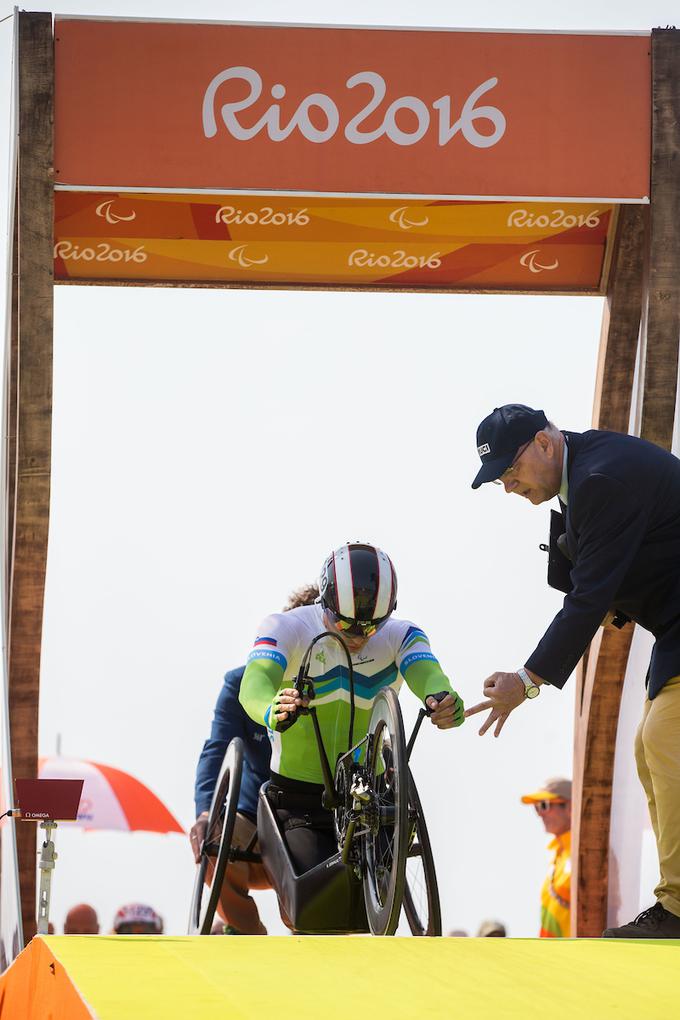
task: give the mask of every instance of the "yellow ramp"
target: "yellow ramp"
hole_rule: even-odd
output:
[[[602,1020],[666,1020],[680,1015],[680,942],[576,940],[360,938],[326,937],[70,937],[36,938],[0,979],[0,1020],[188,1020],[249,1020],[269,1015],[278,1020],[342,1020],[379,1011],[386,1020],[473,1018],[477,1020],[574,1020],[582,1018]]]

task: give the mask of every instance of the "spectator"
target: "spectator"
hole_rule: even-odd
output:
[[[571,825],[571,811],[572,785],[570,780],[563,778],[554,778],[546,781],[540,789],[521,798],[523,803],[532,804],[543,823],[546,832],[554,836],[547,848],[552,852],[552,865],[541,891],[541,915],[540,938],[570,937]]]
[[[113,929],[114,933],[122,935],[131,934],[163,934],[163,923],[162,919],[151,906],[141,903],[130,903],[119,908],[114,919]]]
[[[202,845],[205,838],[211,801],[224,756],[231,741],[238,736],[244,743],[244,759],[238,808],[232,840],[233,845],[243,849],[249,846],[255,833],[259,787],[269,779],[271,750],[266,728],[254,722],[239,703],[240,686],[245,666],[227,672],[216,704],[210,738],[205,742],[198,761],[195,780],[196,821],[189,834],[190,842],[196,863],[200,862]],[[240,861],[230,863],[226,870],[218,907],[219,914],[226,923],[224,934],[267,934],[249,890],[271,888],[262,865]],[[320,592],[314,584],[301,587],[291,594],[283,612],[313,604]],[[213,868],[210,864],[206,878],[211,881]],[[254,850],[258,853],[259,847],[255,843]]]
[[[507,937],[506,926],[498,920],[489,919],[482,922],[477,933],[477,937]]]
[[[468,937],[468,933],[462,929],[452,929],[447,932],[447,937]]]
[[[97,914],[93,907],[88,904],[82,903],[71,908],[68,912],[65,919],[63,930],[65,935],[97,935],[99,932],[99,924]]]

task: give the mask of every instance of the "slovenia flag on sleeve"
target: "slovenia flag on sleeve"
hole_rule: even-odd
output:
[[[285,672],[287,665],[287,661],[285,657],[277,648],[277,640],[270,636],[258,636],[255,640],[253,648],[248,657],[248,663],[257,659],[265,659],[273,661],[280,665]]]

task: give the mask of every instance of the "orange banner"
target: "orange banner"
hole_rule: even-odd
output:
[[[649,36],[476,32],[93,20],[62,17],[56,19],[55,182],[78,188],[198,190],[498,198],[511,197],[641,201],[649,194],[650,98]]]
[[[495,290],[599,292],[603,286],[607,246],[614,218],[612,205],[409,201],[299,197],[193,195],[59,192],[56,196],[55,271],[56,280],[191,282],[293,286],[365,286],[405,289]]]

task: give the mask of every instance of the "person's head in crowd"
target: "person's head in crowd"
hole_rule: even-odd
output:
[[[96,911],[90,904],[82,903],[74,906],[69,910],[64,921],[63,931],[65,935],[97,935],[99,932],[99,923]]]
[[[225,922],[218,917],[215,920],[211,928],[210,935],[225,935]]]
[[[462,929],[451,929],[446,933],[447,937],[468,937],[468,933]]]
[[[546,832],[555,836],[559,836],[571,831],[571,810],[572,788],[571,780],[560,777],[555,777],[547,780],[538,790],[524,795],[521,799],[523,803],[532,805],[541,819]]]
[[[312,583],[300,587],[294,590],[289,596],[285,606],[283,608],[283,613],[300,607],[314,604],[319,596],[319,589],[316,584]]]
[[[482,922],[477,933],[477,937],[507,937],[506,927],[502,922],[493,919],[489,919]]]
[[[120,907],[114,918],[113,931],[117,934],[163,934],[163,923],[162,919],[151,906],[141,903],[131,903]]]

